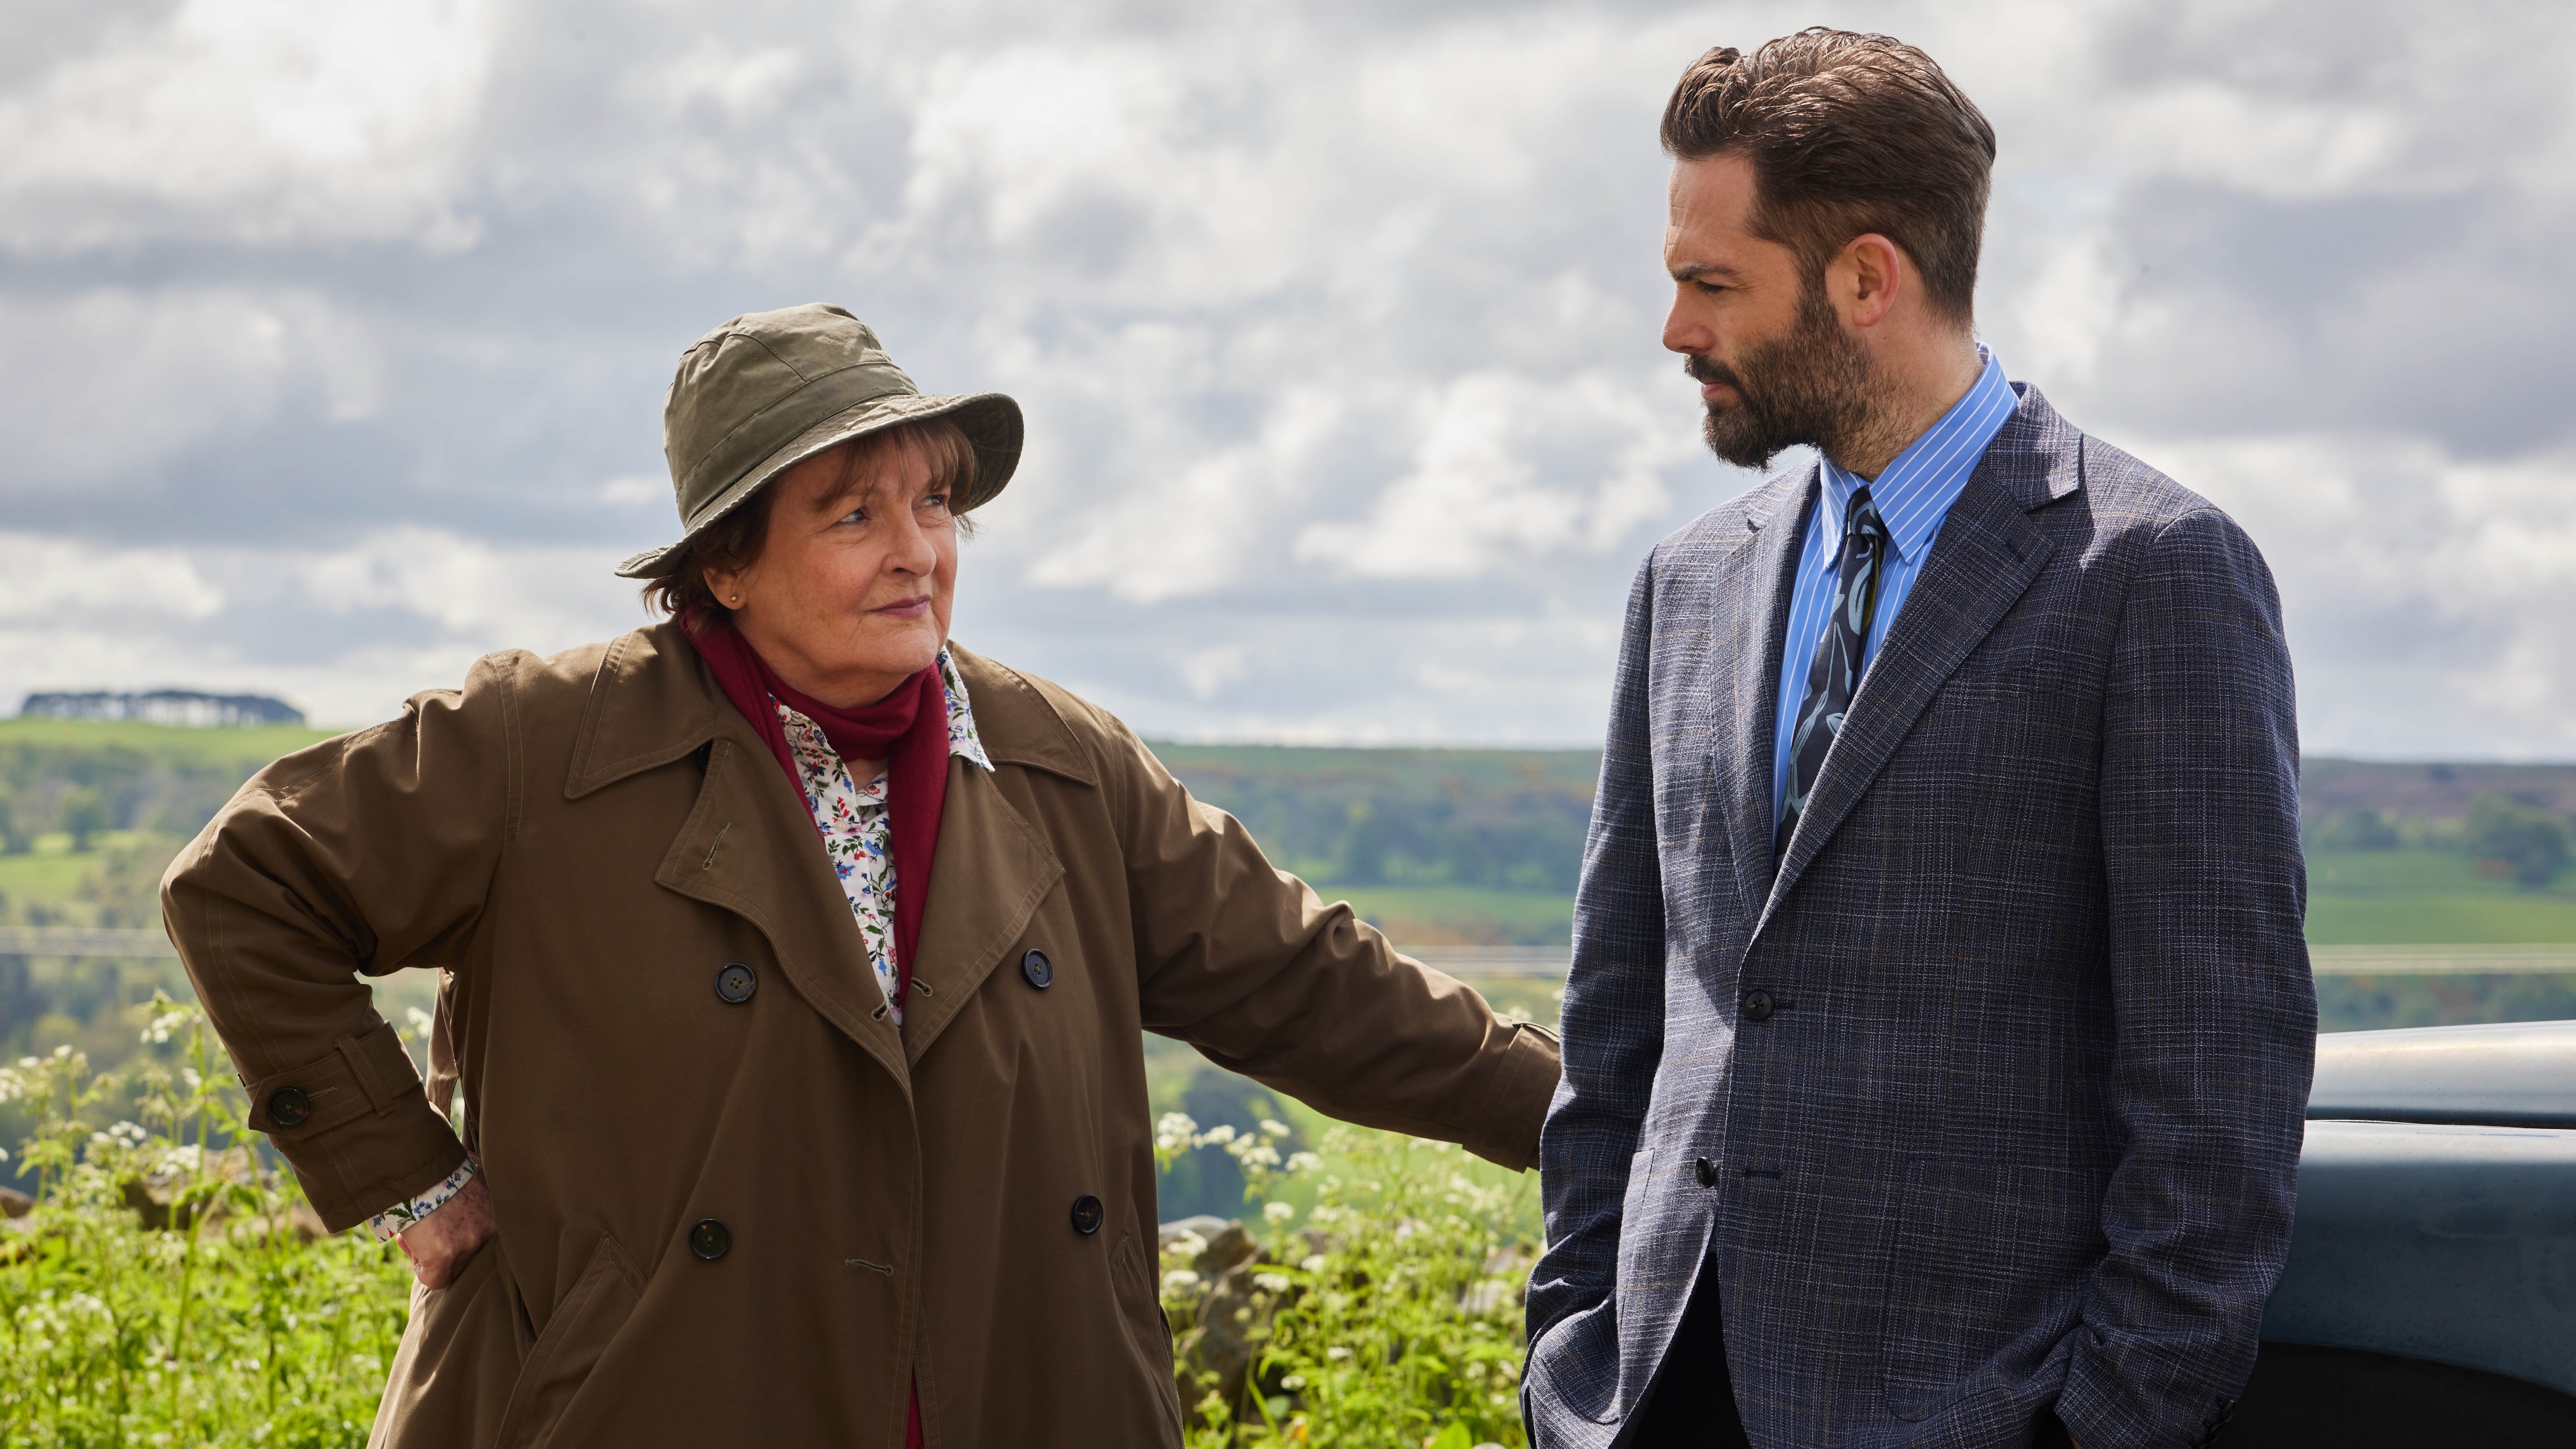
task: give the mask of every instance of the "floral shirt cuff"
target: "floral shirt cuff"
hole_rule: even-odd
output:
[[[479,1173],[479,1165],[469,1158],[441,1181],[428,1189],[377,1214],[370,1221],[371,1230],[377,1241],[389,1241],[445,1204]]]

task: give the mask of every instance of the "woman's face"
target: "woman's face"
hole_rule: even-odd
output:
[[[851,477],[845,450],[835,449],[790,468],[767,485],[774,491],[762,551],[753,563],[735,572],[708,568],[706,580],[748,642],[789,685],[834,707],[853,708],[878,702],[909,676],[933,664],[948,635],[957,563],[957,532],[946,491],[923,447],[907,445],[881,451]]]

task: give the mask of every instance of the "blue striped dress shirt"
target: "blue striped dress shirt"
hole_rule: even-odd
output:
[[[1983,371],[1966,394],[1887,466],[1875,480],[1863,480],[1825,459],[1822,463],[1822,500],[1809,510],[1782,656],[1775,740],[1774,799],[1776,823],[1785,792],[1791,744],[1812,661],[1831,606],[1849,502],[1854,491],[1866,486],[1891,537],[1896,557],[1884,561],[1871,628],[1864,646],[1864,675],[1930,553],[1948,509],[1963,490],[1979,459],[2020,402],[1996,357],[1980,343]]]

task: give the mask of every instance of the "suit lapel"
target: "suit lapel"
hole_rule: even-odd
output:
[[[1804,870],[1850,813],[1944,683],[2029,588],[2055,550],[2055,544],[2027,515],[2028,510],[2073,490],[2078,448],[2053,448],[2064,425],[2033,389],[1989,449],[1944,520],[1931,554],[1863,679],[1769,889],[1755,935],[1767,924]]]
[[[1779,483],[1767,511],[1746,516],[1754,537],[1719,564],[1710,586],[1712,644],[1710,717],[1722,732],[1710,756],[1716,796],[1724,803],[1726,836],[1746,919],[1755,918],[1770,893],[1773,873],[1774,753],[1780,663],[1809,501],[1816,493],[1821,470],[1811,466],[1798,484]]]

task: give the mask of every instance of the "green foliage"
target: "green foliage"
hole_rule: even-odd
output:
[[[1248,1200],[1260,1202],[1257,1248],[1235,1262],[1210,1261],[1224,1246],[1186,1233],[1164,1243],[1163,1305],[1174,1326],[1191,1449],[1284,1445],[1454,1448],[1525,1443],[1516,1395],[1523,1352],[1521,1293],[1539,1243],[1534,1180],[1477,1170],[1454,1145],[1336,1126],[1325,1134],[1322,1153],[1278,1154],[1286,1124],[1266,1122],[1253,1134],[1222,1127],[1200,1135],[1185,1118],[1165,1118],[1157,1148],[1217,1140],[1244,1165]],[[1294,1196],[1312,1196],[1301,1227]]]
[[[1598,752],[1317,749],[1157,745],[1156,752],[1195,795],[1237,816],[1282,867],[1311,880],[1336,885],[1450,885],[1555,895],[1570,893],[1577,878],[1598,763]]]
[[[278,755],[325,737],[318,732],[296,729],[193,729],[110,722],[20,719],[0,721],[0,796],[6,796],[5,821],[0,821],[0,853],[21,853],[39,836],[56,829],[73,834],[76,849],[87,850],[89,837],[109,829],[142,829],[184,839],[195,834],[245,780]]]
[[[0,781],[0,855],[22,855],[31,851],[33,842],[32,810],[20,805],[15,788],[4,781]]]
[[[106,802],[95,788],[76,785],[62,789],[57,796],[57,811],[61,829],[70,835],[74,853],[87,853],[93,837],[110,827],[111,820]]]
[[[2334,811],[2323,816],[2309,831],[2310,841],[2317,848],[2327,850],[2366,851],[2393,850],[2405,843],[2401,829],[2377,808],[2363,806]]]
[[[2461,843],[2474,859],[2500,862],[2518,883],[2528,888],[2546,887],[2567,867],[2571,856],[2567,823],[2551,813],[2489,792],[2472,800]]]
[[[230,1132],[247,1107],[196,1011],[161,997],[144,1010],[142,1053],[123,1075],[91,1073],[86,1056],[68,1047],[0,1070],[0,1099],[28,1106],[37,1125],[22,1151],[39,1173],[35,1209],[0,1235],[0,1446],[209,1445],[361,1446],[405,1321],[407,1273],[392,1249],[359,1239],[323,1237],[291,1178]],[[140,1119],[100,1125],[104,1108],[131,1103]]]

